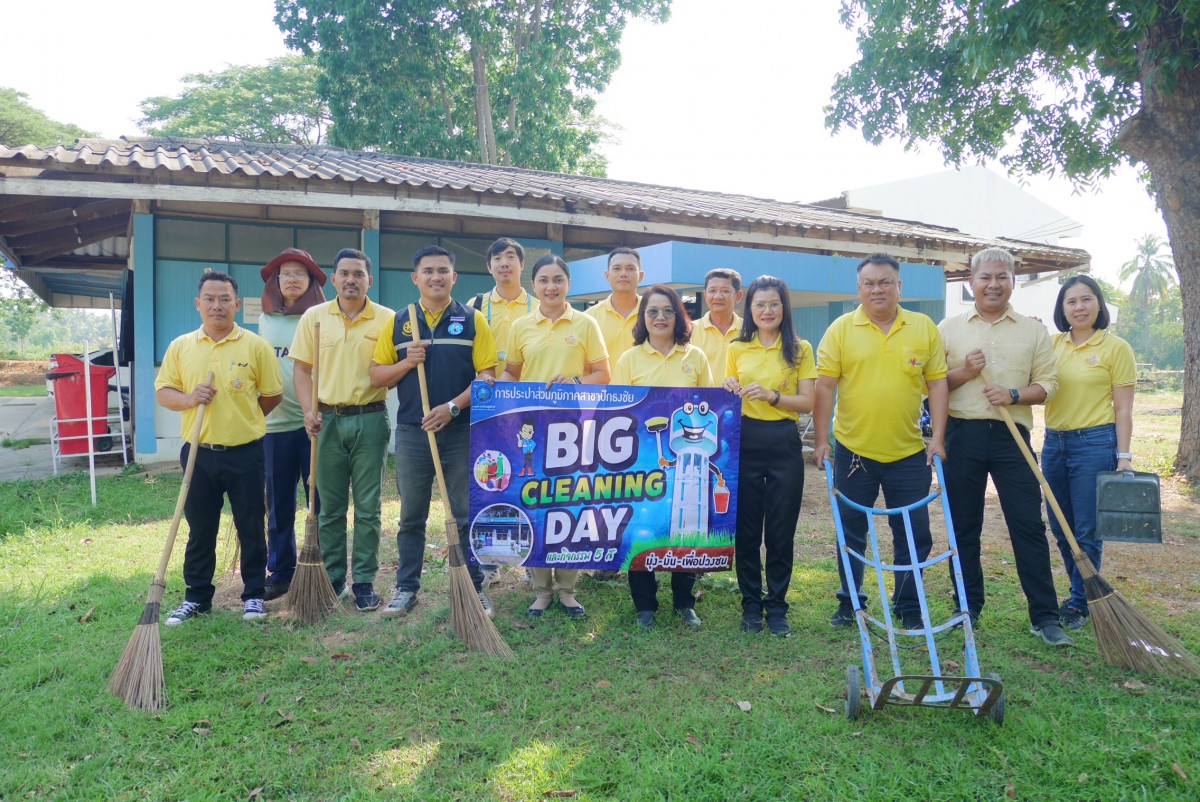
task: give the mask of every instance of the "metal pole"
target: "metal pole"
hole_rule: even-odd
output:
[[[88,453],[91,500],[93,506],[97,505],[94,440],[93,435],[93,407],[91,389],[91,367],[89,345],[86,339],[83,344],[83,362],[85,389],[86,431]]]
[[[118,351],[119,347],[118,340],[118,332],[114,294],[109,291],[110,308],[113,336],[113,354],[118,400],[118,418],[121,435],[121,448],[123,463],[127,465],[129,451],[126,436],[126,430],[124,418],[124,399],[122,395],[122,385]]]

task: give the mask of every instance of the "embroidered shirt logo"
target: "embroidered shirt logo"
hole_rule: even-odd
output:
[[[578,338],[573,334],[568,334],[564,340],[568,345],[573,346],[578,344]]]
[[[458,322],[452,322],[448,327],[448,333],[453,336],[457,336],[463,332],[464,328],[463,324]]]
[[[412,325],[412,321],[405,321],[402,328],[402,333],[407,336],[411,337],[413,332]]]

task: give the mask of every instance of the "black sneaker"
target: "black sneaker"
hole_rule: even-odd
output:
[[[679,611],[682,622],[687,626],[691,628],[698,628],[703,623],[693,608],[685,608]]]
[[[1063,603],[1059,610],[1060,622],[1062,627],[1067,630],[1076,631],[1083,629],[1088,622],[1089,614],[1087,610],[1081,610],[1068,601]]]
[[[900,618],[904,629],[909,630],[924,630],[924,624],[919,610],[905,611],[900,613]]]
[[[284,582],[280,582],[269,580],[265,583],[263,601],[269,601],[274,600],[284,596],[290,591],[290,581]]]
[[[841,602],[830,621],[831,626],[836,627],[850,627],[854,626],[856,622],[855,615],[852,605],[848,602]]]
[[[1056,623],[1047,623],[1040,626],[1035,626],[1031,628],[1031,632],[1039,636],[1047,645],[1059,647],[1067,647],[1075,645],[1075,641],[1069,636],[1066,633],[1060,625]]]
[[[343,581],[330,582],[335,595],[339,599],[343,597],[346,591],[345,582]]]
[[[407,614],[417,603],[417,596],[416,592],[407,590],[396,589],[391,600],[381,613],[382,617],[393,617]]]
[[[165,622],[166,626],[178,626],[191,619],[209,613],[211,609],[211,605],[203,605],[189,601],[184,601],[177,609],[172,612]]]
[[[754,634],[762,633],[763,627],[763,623],[761,614],[752,614],[748,613],[743,615],[742,619],[739,625],[740,630],[745,633]]]
[[[793,634],[785,615],[780,614],[767,617],[767,627],[771,635],[784,638],[790,638]]]
[[[352,589],[355,599],[356,607],[359,612],[370,612],[376,610],[380,605],[380,600],[371,583],[354,583]]]
[[[654,611],[642,611],[637,613],[636,620],[637,627],[644,630],[649,630],[654,627],[656,615]]]

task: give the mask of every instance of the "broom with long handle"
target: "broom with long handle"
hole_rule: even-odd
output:
[[[998,410],[1031,469],[1037,477],[1047,500],[1064,533],[1084,583],[1098,648],[1102,657],[1112,665],[1138,672],[1182,676],[1200,676],[1200,663],[1174,638],[1165,632],[1134,607],[1106,580],[1101,576],[1088,556],[1080,547],[1053,492],[1006,406],[998,406]],[[991,383],[985,370],[982,378],[987,385]]]
[[[165,591],[165,576],[182,517],[199,448],[200,435],[207,405],[201,405],[198,409],[190,443],[190,448],[168,537],[140,619],[122,656],[113,673],[108,687],[110,692],[122,699],[128,707],[149,712],[159,709],[165,704],[165,685],[159,624],[161,602]],[[215,375],[210,370],[204,384],[212,384]]]
[[[444,509],[446,538],[448,550],[451,603],[451,627],[469,648],[494,656],[512,659],[515,655],[504,641],[491,619],[487,617],[471,580],[461,542],[457,524],[450,507],[448,491],[434,431],[427,431],[428,439]],[[424,362],[418,364],[418,374],[423,412],[426,416],[431,412]],[[415,334],[417,330],[417,312],[415,304],[409,304],[408,310]]]
[[[310,459],[308,489],[308,502],[304,544],[298,559],[297,566],[286,600],[287,607],[297,619],[306,624],[316,623],[324,619],[339,603],[325,568],[319,542],[318,518],[315,512],[317,461],[317,438],[310,435]],[[319,363],[320,345],[320,323],[314,325],[314,351],[311,381],[311,409],[315,412],[318,408]]]

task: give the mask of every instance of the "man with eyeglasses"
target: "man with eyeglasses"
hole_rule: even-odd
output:
[[[975,302],[971,311],[945,320],[939,325],[946,348],[950,394],[946,445],[952,469],[946,473],[947,493],[956,532],[967,599],[957,602],[975,620],[981,615],[985,596],[981,557],[981,540],[988,475],[996,487],[1013,549],[1017,573],[1026,599],[1032,631],[1050,646],[1072,646],[1074,642],[1061,627],[1045,523],[1042,517],[1040,484],[1012,436],[996,407],[1007,406],[1027,446],[1033,421],[1031,405],[1045,403],[1058,389],[1057,369],[1051,339],[1044,325],[1015,312],[1009,302],[1014,288],[1015,259],[1004,249],[990,248],[972,257],[970,283]]]
[[[189,534],[184,558],[185,600],[165,621],[169,627],[210,612],[215,589],[216,548],[222,507],[228,496],[240,548],[240,569],[243,585],[244,621],[265,617],[264,597],[267,561],[264,490],[265,479],[263,439],[267,431],[266,417],[284,398],[281,371],[268,341],[238,326],[235,318],[242,305],[234,277],[210,270],[202,275],[195,304],[203,323],[199,329],[176,338],[168,347],[155,383],[157,403],[168,409],[182,413],[182,431],[185,441],[180,454],[181,465],[186,465],[191,448],[199,448],[184,508]],[[200,406],[207,406],[198,443],[185,442],[192,436]],[[210,370],[215,375],[211,384],[206,381]]]
[[[832,452],[828,433],[836,396],[837,407],[833,433],[838,447],[833,457],[835,487],[845,498],[865,506],[873,506],[881,488],[888,508],[902,507],[920,500],[930,492],[932,457],[946,458],[944,443],[948,397],[945,354],[937,328],[929,317],[900,307],[902,287],[899,262],[886,254],[875,254],[862,261],[856,270],[860,307],[838,318],[825,333],[818,350],[818,375],[813,416],[815,433],[814,464],[823,469]],[[890,516],[894,565],[911,565],[928,557],[932,542],[927,506],[909,512],[917,554],[910,555],[902,516]],[[856,621],[850,593],[857,593],[860,609],[866,609],[866,596],[862,591],[862,563],[851,557],[852,577],[847,577],[839,557],[841,586],[836,595],[839,605],[830,622],[835,627],[852,627]],[[924,625],[911,572],[899,572],[892,599],[895,613],[907,630],[919,629]],[[867,515],[842,505],[839,513],[847,546],[860,553],[866,553]],[[926,447],[918,422],[924,395],[929,395],[933,434]]]
[[[430,246],[415,252],[412,279],[419,291],[418,319],[412,321],[408,307],[398,310],[385,325],[372,356],[370,379],[375,388],[396,388],[398,404],[395,439],[396,482],[401,502],[401,517],[397,533],[398,561],[394,596],[381,614],[386,617],[405,615],[416,605],[426,548],[426,528],[436,472],[428,432],[434,433],[449,495],[449,503],[464,554],[470,554],[468,515],[471,478],[470,419],[471,383],[479,376],[494,378],[498,354],[483,312],[454,301],[450,294],[457,280],[454,253],[439,246]],[[482,590],[483,578],[478,564],[468,564],[472,583],[486,615],[493,616],[493,606]],[[430,412],[424,414],[418,365],[425,364]]]
[[[737,271],[726,268],[718,268],[709,271],[705,276],[704,297],[708,312],[693,322],[691,342],[704,351],[714,374],[713,379],[719,383],[725,378],[725,356],[728,343],[733,341],[741,332],[743,320],[736,312],[737,305],[741,303],[744,293],[741,287],[741,276]]]

